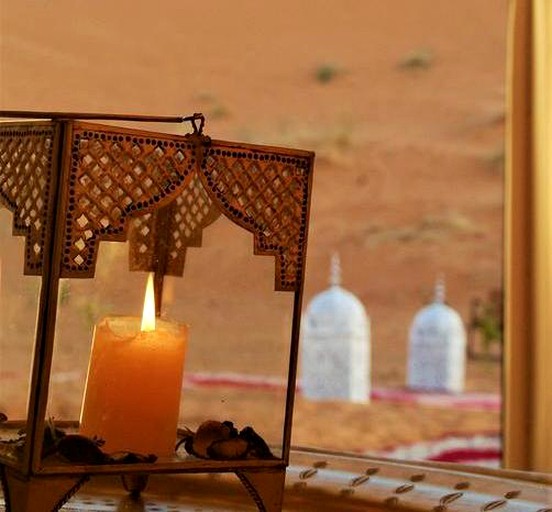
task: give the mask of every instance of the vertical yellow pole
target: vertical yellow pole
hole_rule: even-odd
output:
[[[505,413],[504,417],[505,451],[504,462],[508,468],[552,471],[552,60],[552,5],[550,0],[513,0],[511,4],[508,81],[508,117],[507,144],[505,262],[506,274],[506,334],[504,380]]]
[[[505,224],[505,270],[506,320],[504,370],[504,465],[509,468],[527,469],[531,466],[529,445],[531,418],[531,407],[530,398],[532,394],[531,371],[533,328],[531,304],[533,292],[533,270],[531,259],[533,238],[532,219],[532,138],[531,111],[532,57],[531,34],[531,0],[513,0],[510,5],[509,21],[507,87],[508,119],[506,137]]]
[[[534,229],[534,278],[535,296],[533,301],[535,330],[534,335],[533,366],[533,393],[532,397],[533,415],[531,454],[533,468],[542,471],[552,471],[552,60],[552,5],[550,0],[533,0],[534,13],[532,21],[534,58],[533,79],[533,118],[534,136],[533,157],[535,178],[533,184],[535,202]]]

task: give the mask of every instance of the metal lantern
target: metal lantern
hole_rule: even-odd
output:
[[[289,459],[313,162],[313,152],[213,140],[203,133],[204,117],[200,114],[184,117],[157,117],[8,111],[0,116],[13,119],[0,125],[0,380],[0,473],[8,512],[47,512],[59,510],[88,479],[96,475],[121,475],[125,487],[134,494],[144,490],[148,475],[163,473],[234,472],[262,511],[281,511],[286,467]],[[273,279],[267,292],[289,306],[285,343],[276,347],[273,354],[283,354],[282,405],[278,442],[272,444],[255,424],[234,424],[235,418],[214,417],[219,405],[223,410],[227,395],[214,391],[200,396],[195,415],[207,415],[195,430],[186,425],[187,398],[181,396],[186,351],[191,348],[209,371],[209,355],[219,346],[232,348],[233,339],[221,326],[225,317],[210,300],[210,313],[197,316],[188,335],[185,317],[172,323],[164,315],[179,294],[180,282],[192,281],[194,290],[207,282],[214,265],[204,270],[207,279],[186,273],[192,247],[201,247],[211,225],[225,218],[253,238],[254,255],[268,255]],[[13,364],[31,372],[21,389],[28,389],[26,406],[10,408],[10,373],[2,364],[3,353],[25,346],[29,361]],[[126,310],[118,317],[105,298],[96,303],[108,317],[98,321],[87,287],[103,273],[100,292],[119,286],[118,299]],[[229,296],[245,311],[264,307],[266,315],[279,315],[264,299],[253,305],[250,294],[240,298],[243,286],[257,278],[239,274],[239,285],[220,295]],[[71,408],[51,416],[49,403],[56,389],[74,389],[81,407],[79,420]],[[135,310],[134,276],[143,278],[148,271],[153,298],[146,299],[141,325],[127,310]],[[69,367],[86,358],[87,375],[70,385],[52,370],[57,357],[67,357]],[[130,123],[190,123],[190,133],[181,136],[132,128]],[[66,307],[69,298],[94,320],[79,323],[79,329],[73,329]],[[123,248],[126,269],[101,255],[105,247]],[[195,339],[194,329],[213,328],[215,341],[205,348]],[[259,326],[257,351],[244,357],[252,367],[264,352],[263,325]],[[22,275],[4,263],[16,260]],[[247,407],[240,407],[240,421],[248,417]],[[224,371],[225,357],[218,358],[218,370]],[[146,310],[154,311],[150,324],[146,320]],[[215,260],[223,265],[225,250]]]

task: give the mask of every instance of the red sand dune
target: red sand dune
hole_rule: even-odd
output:
[[[365,304],[373,324],[373,381],[376,386],[403,387],[406,358],[406,333],[413,314],[430,296],[437,273],[446,275],[449,302],[468,320],[470,301],[501,286],[502,240],[502,177],[506,19],[507,0],[466,0],[459,2],[430,0],[281,2],[236,1],[192,2],[165,0],[159,2],[111,1],[77,2],[70,0],[25,2],[4,0],[0,8],[0,109],[95,111],[156,114],[185,114],[201,110],[207,117],[206,132],[213,137],[314,149],[317,153],[306,283],[306,299],[326,286],[330,253],[338,249],[342,257],[344,285],[358,295]],[[298,399],[293,440],[297,443],[356,450],[409,442],[458,430],[466,432],[497,430],[499,413],[450,411],[378,402],[367,408],[340,403],[327,407]],[[499,364],[476,360],[469,365],[467,391],[496,392],[499,387]],[[247,405],[263,411],[265,406],[253,400]],[[154,126],[161,131],[175,126]]]

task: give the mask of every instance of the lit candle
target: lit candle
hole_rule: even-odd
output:
[[[155,304],[152,274],[149,275],[143,317],[108,317],[96,324],[80,421],[80,433],[89,437],[97,436],[105,441],[103,448],[105,452],[129,451],[160,456],[169,456],[174,450],[176,437],[187,335],[187,326],[159,320],[155,316]]]

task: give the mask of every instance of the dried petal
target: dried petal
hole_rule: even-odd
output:
[[[231,439],[232,433],[232,428],[230,426],[218,421],[209,420],[202,423],[199,427],[193,439],[191,450],[196,456],[203,458],[208,458],[208,449],[214,442]]]
[[[59,453],[70,462],[76,463],[96,465],[105,463],[108,461],[106,455],[97,445],[93,440],[87,437],[75,434],[71,435],[66,435],[58,442],[57,447]]]
[[[268,445],[261,436],[256,433],[252,427],[248,426],[240,431],[239,436],[242,439],[246,440],[249,444],[248,458],[271,459],[275,458],[270,449]]]
[[[238,438],[213,442],[207,449],[208,457],[219,460],[230,460],[241,459],[245,457],[248,451],[249,445],[247,441]]]

